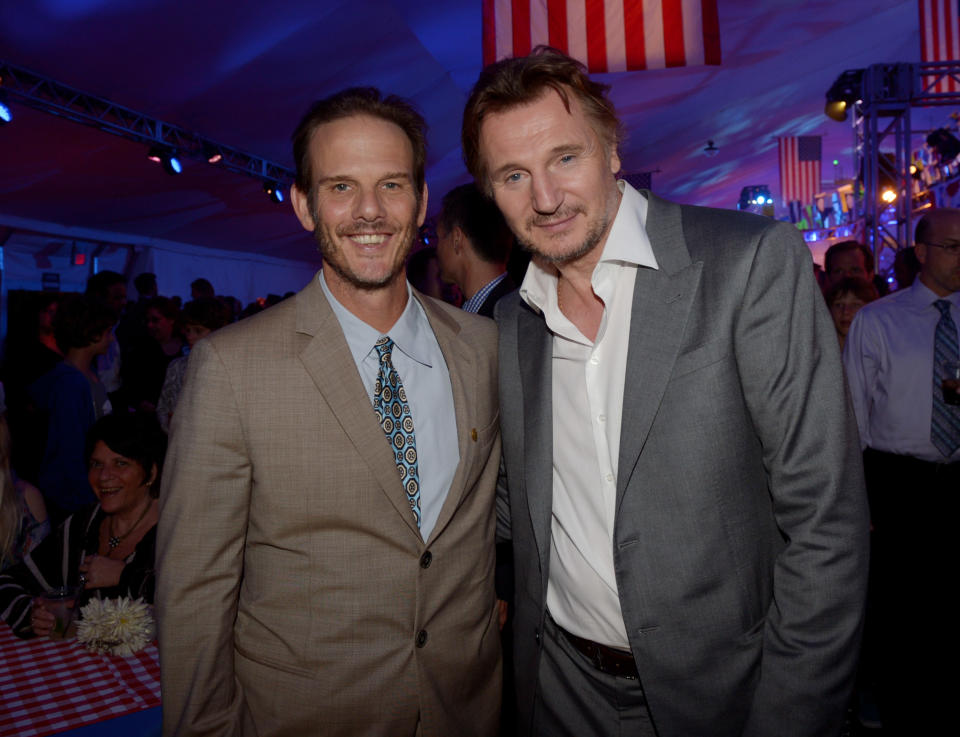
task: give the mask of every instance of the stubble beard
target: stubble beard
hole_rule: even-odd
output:
[[[323,260],[324,268],[329,267],[344,281],[358,290],[373,291],[383,288],[405,274],[405,263],[413,244],[417,232],[411,221],[402,231],[394,232],[393,236],[402,238],[402,245],[398,251],[395,263],[391,265],[390,271],[379,278],[368,278],[348,268],[345,259],[340,258],[342,251],[333,238],[328,237],[328,230],[320,221],[318,208],[314,207],[311,213],[314,221],[313,234]],[[333,233],[338,238],[346,238],[350,234],[355,234],[382,232],[384,224],[383,220],[370,223],[357,223],[349,227],[338,226]]]
[[[606,213],[589,223],[587,232],[582,242],[567,251],[547,253],[530,240],[517,235],[518,242],[522,248],[547,263],[555,265],[560,265],[574,261],[586,255],[595,249],[603,240],[608,230],[611,221]],[[549,217],[539,216],[534,216],[527,221],[525,232],[532,232],[539,224],[553,220],[561,220],[576,214],[587,214],[584,208],[571,208],[553,214]]]

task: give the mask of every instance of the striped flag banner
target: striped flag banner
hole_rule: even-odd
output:
[[[956,0],[918,0],[919,14],[919,25],[921,44],[921,62],[960,61],[960,2]],[[951,77],[945,77],[936,83],[930,90],[935,93],[953,93],[960,92],[960,83]],[[925,77],[924,87],[933,80]]]
[[[820,189],[821,169],[821,136],[778,137],[781,196],[785,204],[796,201],[803,203],[811,203]]]
[[[537,45],[546,44],[563,51],[585,64],[590,72],[614,72],[721,63],[717,0],[483,0],[483,60],[485,65],[504,58],[526,56]]]

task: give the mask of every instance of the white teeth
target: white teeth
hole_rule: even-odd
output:
[[[386,239],[386,235],[374,234],[369,235],[365,234],[358,234],[350,236],[352,240],[361,245],[373,245],[383,243]]]

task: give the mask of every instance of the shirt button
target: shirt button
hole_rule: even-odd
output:
[[[420,567],[426,569],[431,565],[432,559],[432,554],[429,550],[423,553],[420,559]]]
[[[605,478],[607,482],[613,483],[614,479],[614,478],[613,474],[607,474]]]
[[[588,362],[592,365],[598,365],[600,361],[598,357],[596,356],[592,356]]]
[[[604,414],[600,414],[598,417],[598,421],[602,423],[606,421],[606,415]]]
[[[421,649],[426,644],[427,638],[427,634],[426,630],[420,630],[416,637],[416,646]]]
[[[539,644],[541,640],[541,636],[539,631],[535,631],[535,642]]]

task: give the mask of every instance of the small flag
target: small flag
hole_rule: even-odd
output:
[[[784,203],[799,201],[803,203],[811,202],[820,189],[821,165],[821,136],[778,137],[781,196]]]
[[[929,62],[960,61],[960,2],[956,0],[918,0],[919,14],[919,25],[921,45],[921,62]],[[936,93],[955,93],[960,91],[960,83],[952,77],[947,76],[937,82],[930,91]],[[924,87],[935,79],[924,76]]]
[[[483,60],[485,65],[504,58],[525,56],[537,45],[545,44],[557,48],[585,64],[591,73],[614,72],[684,66],[719,65],[721,61],[717,0],[483,0]]]

